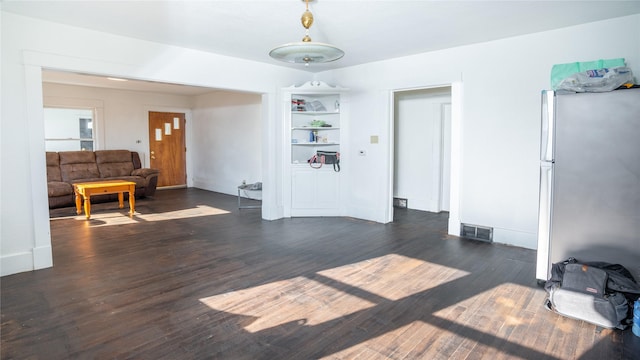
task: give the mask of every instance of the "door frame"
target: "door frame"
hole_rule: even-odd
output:
[[[450,204],[448,226],[448,234],[458,236],[460,232],[460,198],[461,176],[461,154],[462,122],[463,84],[460,80],[446,84],[442,84],[408,88],[398,88],[389,90],[388,95],[388,105],[389,111],[388,115],[389,147],[388,151],[389,157],[387,163],[387,201],[385,222],[393,222],[394,211],[393,204],[394,173],[395,163],[395,154],[394,150],[395,146],[394,136],[395,132],[394,124],[395,110],[395,98],[396,92],[401,92],[415,90],[421,90],[446,87],[451,87],[451,136],[450,181],[450,192],[449,196]]]
[[[445,118],[444,105],[450,108],[451,94],[450,87],[439,87],[425,90],[398,91],[394,93],[394,132],[393,137],[395,142],[394,151],[394,196],[406,197],[410,198],[409,208],[433,212],[449,211],[448,199],[449,195],[449,165],[444,162],[450,158],[450,147],[448,147],[451,137],[449,129],[451,124],[450,115]],[[417,163],[415,159],[407,163],[407,157],[415,156],[425,160]],[[446,206],[442,206],[444,198],[447,200]],[[404,167],[399,167],[401,162]],[[445,188],[447,193],[443,194]]]
[[[186,149],[185,160],[186,182],[186,187],[193,187],[193,178],[189,176],[193,173],[192,168],[192,160],[189,149],[193,147],[193,140],[192,127],[189,125],[192,118],[191,110],[187,108],[168,107],[156,106],[148,106],[143,109],[145,115],[143,117],[147,119],[145,132],[147,153],[146,151],[141,158],[143,162],[143,167],[150,165],[150,154],[148,153],[152,139],[149,138],[149,131],[148,126],[149,112],[181,113],[185,113],[185,143]],[[170,188],[169,186],[164,188]]]

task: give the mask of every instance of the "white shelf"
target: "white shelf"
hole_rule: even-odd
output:
[[[292,127],[292,130],[336,130],[341,129],[338,127],[333,127],[335,126],[327,127],[315,127],[307,126],[303,126],[301,127]]]
[[[291,145],[310,146],[324,146],[335,145],[339,145],[339,143],[337,142],[298,142],[296,143],[292,142]]]
[[[324,111],[320,112],[312,111],[298,111],[292,110],[292,114],[297,115],[297,114],[306,115],[316,115],[320,116],[323,115],[327,115],[340,114],[340,112],[338,111]]]
[[[304,163],[315,154],[320,149],[340,152],[341,134],[341,118],[340,107],[336,108],[336,104],[340,104],[341,100],[341,93],[338,91],[335,92],[330,89],[326,88],[321,91],[308,91],[294,92],[290,94],[292,105],[290,113],[290,123],[288,124],[290,129],[291,155],[291,163],[294,164]],[[296,110],[294,99],[299,103],[299,106],[311,106],[317,108],[328,109],[323,111],[303,110]],[[315,133],[319,138],[319,142],[309,141],[311,132]],[[318,124],[331,125],[329,126],[318,126]]]

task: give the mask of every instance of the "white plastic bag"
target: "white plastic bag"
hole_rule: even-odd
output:
[[[605,92],[614,90],[626,83],[634,83],[634,78],[631,69],[625,66],[606,69],[605,68],[576,73],[562,80],[558,85],[558,90],[566,90],[578,92]]]

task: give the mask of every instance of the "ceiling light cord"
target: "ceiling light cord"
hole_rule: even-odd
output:
[[[308,0],[306,0],[306,9],[304,13],[302,14],[301,18],[301,22],[303,26],[306,30],[305,35],[302,40],[304,42],[311,42],[312,40],[309,35],[309,29],[312,25],[314,20],[313,15],[309,10],[308,7]]]

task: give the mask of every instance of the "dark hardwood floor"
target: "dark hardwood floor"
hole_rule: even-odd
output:
[[[609,330],[552,314],[543,308],[545,294],[535,281],[535,251],[457,238],[446,234],[447,215],[397,209],[395,222],[387,225],[348,218],[298,218],[269,221],[261,220],[260,209],[237,209],[236,197],[194,189],[160,190],[154,199],[139,199],[136,204],[137,215],[132,219],[116,203],[94,204],[90,222],[70,208],[51,211],[51,231],[55,267],[1,278],[1,359],[455,359],[639,359],[640,339],[629,331]]]

